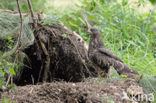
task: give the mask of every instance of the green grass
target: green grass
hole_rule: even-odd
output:
[[[136,11],[137,8],[130,8],[128,4],[124,6],[122,3],[106,2],[102,3],[99,1],[93,2],[95,1],[89,2],[84,1],[86,2],[83,2],[83,7],[80,7],[83,9],[78,9],[76,12],[75,10],[72,12],[62,13],[62,17],[61,20],[69,27],[73,30],[77,31],[88,43],[89,39],[89,38],[86,33],[86,26],[82,16],[84,14],[87,16],[88,20],[92,21],[95,24],[92,26],[96,26],[102,33],[103,40],[106,46],[110,49],[121,58],[132,68],[136,70],[141,73],[145,73],[151,75],[156,75],[156,60],[153,55],[154,55],[153,51],[156,44],[152,38],[156,37],[156,33],[154,32],[153,25],[156,19],[156,17],[155,19],[156,13],[152,12],[142,14]]]

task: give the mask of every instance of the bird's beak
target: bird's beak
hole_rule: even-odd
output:
[[[89,30],[91,29],[88,29],[87,34],[91,35],[93,33]]]

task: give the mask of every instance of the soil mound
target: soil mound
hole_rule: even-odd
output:
[[[75,83],[59,82],[47,83],[40,85],[31,85],[14,87],[16,88],[13,90],[11,90],[2,94],[2,97],[12,100],[18,103],[136,103],[138,102],[134,102],[129,96],[132,94],[128,91],[131,91],[132,87],[135,87],[135,90],[132,91],[138,91],[136,92],[139,96],[139,94],[143,93],[141,87],[138,88],[138,84],[134,81],[129,79],[123,81],[111,80],[103,80],[103,82],[98,82],[98,80],[94,78],[84,82]]]
[[[24,65],[26,66],[20,70],[20,74],[15,81],[17,85],[35,84],[39,82],[44,82],[42,81],[50,82],[54,80],[62,80],[74,82],[79,82],[83,80],[88,77],[90,77],[97,76],[97,72],[95,68],[88,58],[87,49],[85,42],[79,35],[74,32],[71,31],[60,24],[55,24],[51,26],[46,26],[38,25],[38,30],[34,30],[35,39],[34,43],[30,46],[25,49],[24,50],[30,61],[25,60]]]

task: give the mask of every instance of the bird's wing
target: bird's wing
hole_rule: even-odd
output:
[[[106,48],[99,48],[98,51],[112,58],[121,62],[123,62],[119,57],[114,54],[113,53],[113,52]]]
[[[106,55],[100,55],[103,53],[98,52],[100,51],[95,50],[91,53],[89,53],[89,58],[93,63],[96,67],[98,72],[99,72],[100,68],[102,70],[104,70],[105,74],[106,72],[107,74],[109,69],[112,64],[111,60],[112,62],[112,58],[111,58]]]

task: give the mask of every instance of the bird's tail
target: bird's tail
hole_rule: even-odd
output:
[[[112,66],[115,68],[119,75],[124,74],[125,75],[130,74],[139,75],[139,73],[138,72],[134,70],[127,66],[129,65],[126,64],[118,61]]]

